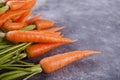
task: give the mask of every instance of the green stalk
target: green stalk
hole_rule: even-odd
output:
[[[30,45],[32,44],[30,43],[23,43],[25,44],[19,47],[18,46],[18,50],[17,48],[16,50],[9,53],[4,56],[5,57],[0,58],[0,64],[4,64],[6,62],[3,62],[11,58],[12,58],[17,51],[22,51],[23,50]]]
[[[5,4],[4,2],[0,2],[0,8],[6,5]]]
[[[34,75],[42,72],[42,67],[41,69],[40,64],[36,64],[38,65],[34,65],[33,67],[24,68],[16,67],[9,67],[1,66],[7,69],[11,69],[9,70],[14,69],[16,71],[16,73],[15,75],[13,71],[11,72],[1,74],[0,77],[1,80],[13,80],[17,78],[28,74],[31,74],[24,79],[25,80],[26,80]],[[2,74],[2,78],[1,76]],[[21,65],[21,67],[22,67],[22,66]],[[18,71],[18,74],[17,72]],[[19,72],[20,71],[22,72]],[[4,77],[4,75],[5,75],[5,76]]]
[[[23,80],[27,80],[33,76],[41,72],[35,72],[23,79]]]
[[[17,48],[22,46],[26,44],[27,43],[22,43],[15,46],[11,47],[9,47],[9,48],[5,50],[1,50],[0,53],[1,54],[3,54],[9,52],[9,51]]]
[[[3,77],[9,76],[23,72],[21,71],[11,71],[9,72],[5,72],[7,73],[0,74],[0,79],[5,78]]]
[[[14,67],[1,66],[0,65],[0,69],[6,69],[13,70],[26,71],[30,72],[30,70],[24,68]]]
[[[8,64],[10,65],[11,64],[18,61],[19,60],[23,59],[23,58],[27,57],[27,54],[22,54],[24,53],[17,55],[11,59],[8,60],[7,63]]]
[[[10,47],[12,45],[0,45],[0,49],[2,49]]]
[[[0,13],[2,13],[8,10],[9,10],[9,6],[7,5],[0,8]]]
[[[7,76],[1,79],[2,80],[15,80],[15,79],[20,77],[26,75],[30,74],[30,72],[21,71],[21,72],[13,75]]]
[[[35,29],[36,27],[36,25],[29,25],[20,29],[21,30],[29,31]]]
[[[29,63],[24,61],[18,60],[20,61],[16,61],[18,62],[25,65],[33,65],[34,67],[34,64],[33,63]]]

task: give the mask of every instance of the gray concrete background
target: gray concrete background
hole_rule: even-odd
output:
[[[75,50],[83,50],[88,49],[93,50],[97,50],[101,51],[101,55],[95,55],[84,59],[73,63],[59,70],[49,74],[42,73],[35,76],[30,79],[31,80],[120,80],[120,0],[49,0],[46,4],[41,6],[41,2],[45,2],[42,0],[37,0],[37,3],[35,8],[34,9],[33,15],[38,14],[36,13],[41,13],[41,18],[42,18],[51,20],[59,22],[56,24],[61,27],[63,25],[67,27],[62,31],[66,38],[67,37],[73,39],[78,40],[77,42],[59,47],[53,50],[42,56],[32,60],[34,62],[38,62],[41,58],[59,53]]]

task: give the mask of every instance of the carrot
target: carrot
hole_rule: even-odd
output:
[[[63,29],[65,27],[58,27],[54,28],[51,28],[42,30],[42,31],[51,32],[56,32]]]
[[[12,21],[17,22],[20,18],[22,16],[15,16],[11,18]]]
[[[36,27],[37,25],[37,30],[46,29],[47,29],[51,27],[56,23],[48,20],[44,20],[42,19],[40,20],[35,21]]]
[[[63,54],[59,54],[49,57],[47,57],[41,60],[40,63],[42,67],[42,69],[43,69],[45,73],[49,73],[57,70],[73,62],[81,59],[94,54],[99,53],[98,51],[94,51],[86,50],[84,51],[78,51],[68,52]]]
[[[8,21],[2,26],[4,29],[11,30],[18,30],[25,26],[25,23],[21,23],[13,22],[8,22]]]
[[[26,21],[27,24],[32,24],[40,18],[40,14],[35,15],[33,18],[32,18]]]
[[[31,13],[31,10],[29,10],[23,14],[17,21],[18,22],[25,22]]]
[[[6,3],[10,8],[10,10],[17,10],[21,8],[23,5],[24,7],[24,5],[26,1],[13,0],[11,0]],[[26,5],[27,7],[27,4]]]
[[[23,1],[19,0],[11,0],[7,2],[7,6],[8,4],[10,8],[10,10],[19,10],[17,9],[21,10],[25,10],[30,9],[35,5],[36,1],[37,0],[21,0]]]
[[[30,9],[35,5],[36,1],[37,0],[27,0],[25,4],[24,3],[24,7],[23,5],[20,9]],[[26,4],[27,4],[27,5],[26,6]]]
[[[45,35],[45,36],[49,36],[58,38],[62,38],[61,33],[62,32],[57,32],[55,33],[41,33]]]
[[[32,58],[42,55],[47,52],[63,44],[61,43],[52,44],[54,43],[46,44],[42,43],[44,44],[40,43],[37,43],[39,44],[35,44],[30,46],[26,49],[27,52],[29,57]]]
[[[57,32],[45,31],[40,30],[42,31],[35,30],[31,30],[34,32],[38,32],[47,36],[60,37],[62,37],[61,32]]]
[[[14,31],[10,31],[6,34],[6,38],[10,41],[15,42],[36,42],[49,43],[68,43],[73,42],[75,41],[65,38],[56,38],[58,37],[47,36],[38,32],[30,31],[23,31],[18,30]]]
[[[15,16],[19,16],[23,14],[23,13],[27,11],[28,10],[16,10],[14,11],[8,11],[4,14],[0,16],[0,26],[2,26],[5,21],[6,23],[6,21],[11,19],[11,18]]]

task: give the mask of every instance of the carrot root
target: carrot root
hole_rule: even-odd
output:
[[[73,62],[81,59],[89,56],[94,54],[101,53],[97,51],[93,51],[87,50],[85,51],[78,51],[68,52],[63,54],[59,54],[49,57],[47,57],[41,60],[40,63],[45,73],[49,73],[57,70]]]

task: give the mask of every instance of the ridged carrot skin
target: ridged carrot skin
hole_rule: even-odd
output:
[[[60,38],[49,36],[47,36],[38,32],[30,31],[26,31],[16,30],[14,31],[10,31],[6,34],[6,38],[10,41],[15,42],[35,42],[48,43],[65,43],[76,42],[67,38]]]
[[[42,66],[42,70],[43,69],[45,73],[50,73],[59,69],[73,62],[81,59],[89,56],[100,52],[96,51],[86,50],[84,51],[78,51],[68,52],[63,54],[59,54],[52,56],[44,58],[40,61],[40,65]]]
[[[40,19],[40,20],[35,21],[36,27],[37,25],[37,30],[47,29],[51,27],[56,23],[48,20],[46,20]]]
[[[30,19],[25,22],[28,24],[32,24],[36,22],[34,21],[36,21],[40,18],[40,14],[38,14],[36,15]]]
[[[59,37],[63,37],[60,35],[63,33],[59,32],[55,32],[49,31],[51,32],[47,31],[44,31],[40,30],[42,31],[35,30],[31,30],[34,32],[38,32],[47,36]]]
[[[57,43],[53,44],[53,43],[46,44],[42,43],[44,44],[40,43],[39,44],[35,44],[30,46],[26,49],[27,52],[29,57],[32,58],[37,57],[44,54],[49,51],[63,44],[61,43]]]
[[[25,23],[21,23],[13,22],[6,22],[2,27],[7,30],[18,30],[25,26]]]
[[[4,25],[2,24],[4,23],[8,20],[12,19],[12,17],[16,16],[20,16],[21,15],[28,10],[16,10],[14,11],[9,11],[4,14],[0,16],[0,26]]]

